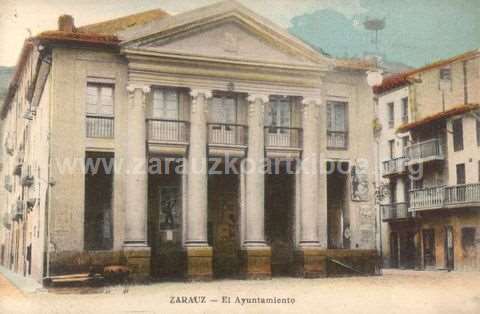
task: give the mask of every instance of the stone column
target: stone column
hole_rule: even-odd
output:
[[[263,164],[265,156],[264,137],[264,107],[269,101],[268,95],[249,95],[248,126],[248,155],[242,167],[242,172],[246,173],[245,183],[246,187],[244,228],[245,234],[243,245],[243,269],[244,275],[248,278],[271,278],[271,252],[270,248],[265,241],[265,219],[264,210],[265,202],[264,198],[265,180],[265,175],[263,171]]]
[[[319,134],[320,129],[318,121],[319,113],[318,102],[314,99],[303,99],[303,107],[302,124],[303,130],[303,147],[302,162],[300,170],[300,193],[301,203],[299,216],[300,224],[300,232],[299,247],[296,253],[297,263],[297,270],[300,275],[306,277],[321,277],[325,270],[325,257],[321,256],[318,225],[319,223],[319,175],[320,170],[319,157]]]
[[[145,120],[146,104],[146,96],[150,91],[150,86],[130,85],[127,88],[129,96],[127,123],[127,143],[125,159],[126,160],[125,187],[125,226],[124,253],[131,272],[135,278],[146,279],[150,273],[150,249],[147,243],[147,187],[148,183],[146,141],[146,124]]]
[[[187,191],[186,233],[185,245],[187,260],[187,278],[191,280],[207,280],[212,278],[212,248],[208,245],[207,232],[207,217],[208,213],[207,202],[208,191],[207,186],[208,181],[207,146],[207,124],[208,98],[211,98],[211,91],[203,90],[191,90],[192,97],[190,121],[190,135],[188,155],[188,159],[186,164],[187,182]]]

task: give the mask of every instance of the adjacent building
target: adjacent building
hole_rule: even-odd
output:
[[[374,163],[372,148],[373,93],[367,84],[366,73],[371,67],[368,63],[350,60],[336,60],[323,55],[277,26],[234,1],[228,1],[173,16],[160,9],[77,28],[71,16],[60,16],[58,30],[45,32],[26,41],[1,114],[5,126],[3,139],[1,208],[3,223],[0,261],[4,266],[40,281],[59,275],[101,270],[107,265],[127,265],[135,277],[204,279],[227,277],[264,278],[280,275],[317,277],[341,271],[373,273],[376,267],[375,236],[374,173],[367,167]],[[207,168],[214,165],[239,171],[213,173]],[[254,171],[273,161],[277,171]]]
[[[480,222],[480,119],[479,111],[480,95],[480,52],[475,50],[424,67],[386,78],[382,85],[374,88],[377,100],[379,169],[377,191],[379,196],[382,225],[382,249],[385,265],[392,267],[425,269],[480,270],[479,232]]]

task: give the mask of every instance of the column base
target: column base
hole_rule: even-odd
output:
[[[123,253],[125,260],[126,265],[129,269],[130,273],[130,279],[135,283],[144,283],[150,281],[151,269],[151,251],[150,247],[146,246],[125,246],[123,249]]]
[[[294,262],[295,274],[296,276],[306,278],[323,278],[327,276],[327,260],[326,256],[321,248],[307,247],[297,249],[295,252]]]
[[[213,279],[213,251],[212,247],[206,246],[202,247],[185,247],[186,264],[185,277],[187,281],[209,281]]]
[[[271,279],[272,276],[271,271],[271,248],[267,246],[263,247],[249,247],[243,248],[241,252],[242,268],[242,277],[246,279],[260,280],[267,279]]]

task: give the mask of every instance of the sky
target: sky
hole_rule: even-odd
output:
[[[390,61],[400,62],[413,66],[419,66],[472,49],[480,47],[480,0],[237,0],[252,10],[287,29],[293,34],[331,54],[338,57],[358,57],[375,50],[373,35],[363,28],[363,22],[369,18],[386,18],[386,28],[379,35],[379,50]],[[206,5],[218,2],[218,0],[29,0],[0,0],[0,65],[10,66],[15,64],[25,38],[43,31],[56,29],[58,16],[64,14],[73,14],[77,26],[93,23],[160,7],[173,15]]]

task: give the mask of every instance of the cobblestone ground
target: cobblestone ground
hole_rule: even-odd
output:
[[[217,281],[209,283],[157,283],[146,286],[117,287],[96,289],[72,289],[54,290],[31,293],[21,293],[0,275],[0,313],[120,313],[330,313],[399,313],[403,314],[432,313],[448,314],[465,313],[480,314],[480,273],[393,271],[384,271],[384,275],[376,277],[346,278],[305,280],[299,279],[274,279],[270,281]],[[285,298],[294,299],[295,304],[241,304],[243,298],[255,299],[259,298]],[[195,304],[184,303],[194,301],[193,296],[205,296],[206,303]],[[222,297],[230,297],[230,303],[221,303],[228,300]],[[174,301],[183,303],[170,303],[172,296]],[[203,302],[202,298],[197,298],[196,302]]]

